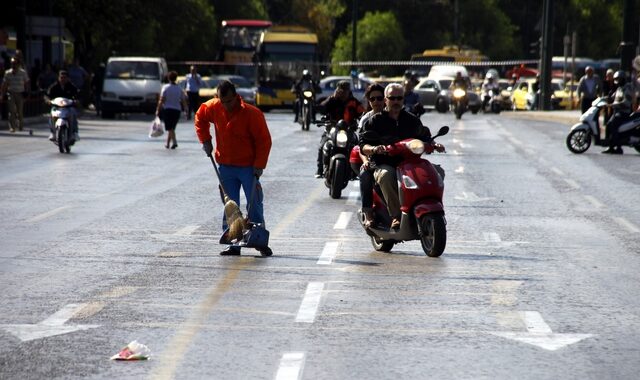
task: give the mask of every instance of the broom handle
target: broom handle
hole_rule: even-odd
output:
[[[213,166],[216,174],[219,181],[219,185],[223,195],[226,198],[228,198],[228,196],[225,190],[222,182],[220,173],[215,161],[212,154],[212,156],[209,156]],[[223,204],[225,202],[224,198],[223,200]]]

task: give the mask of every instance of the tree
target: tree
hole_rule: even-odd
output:
[[[377,60],[393,60],[402,59],[405,47],[405,42],[400,25],[395,15],[391,12],[367,12],[363,18],[357,22],[357,59],[362,61]],[[337,74],[345,74],[349,72],[349,67],[336,65],[338,62],[351,60],[352,54],[352,28],[350,25],[346,32],[340,35],[335,43],[332,55],[333,72]],[[381,72],[386,73],[390,73],[394,68],[382,68]]]

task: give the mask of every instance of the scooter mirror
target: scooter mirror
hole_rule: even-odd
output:
[[[432,137],[434,138],[448,134],[449,130],[449,128],[448,126],[445,126],[441,127],[436,135]]]

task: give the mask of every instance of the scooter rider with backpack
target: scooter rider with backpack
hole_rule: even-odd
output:
[[[618,130],[621,125],[628,120],[632,110],[632,103],[634,94],[633,89],[630,83],[626,83],[626,72],[619,70],[614,73],[613,79],[617,87],[614,97],[613,103],[609,106],[613,108],[613,116],[606,125],[606,136],[609,140],[609,148],[602,152],[606,154],[624,154],[618,138],[619,137]]]

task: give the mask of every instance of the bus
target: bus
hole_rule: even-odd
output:
[[[251,66],[260,37],[262,33],[270,28],[272,24],[270,21],[262,20],[250,20],[239,19],[235,20],[223,20],[221,24],[221,42],[218,59],[217,60],[229,65],[235,65],[234,70],[227,70],[252,79],[254,75],[254,70]]]
[[[318,39],[316,34],[303,27],[297,26],[275,26],[262,33],[256,53],[256,79],[257,84],[256,105],[263,109],[291,107],[295,100],[295,95],[290,91],[294,83],[300,76],[303,70],[308,68],[313,74],[314,78],[318,78]]]
[[[437,63],[444,62],[456,62],[454,63],[475,62],[488,61],[488,57],[482,54],[479,50],[469,48],[464,46],[460,47],[456,45],[446,45],[439,49],[429,49],[425,50],[421,53],[411,55],[411,61],[424,61]],[[431,65],[415,65],[412,69],[419,74],[425,75],[427,74]]]

